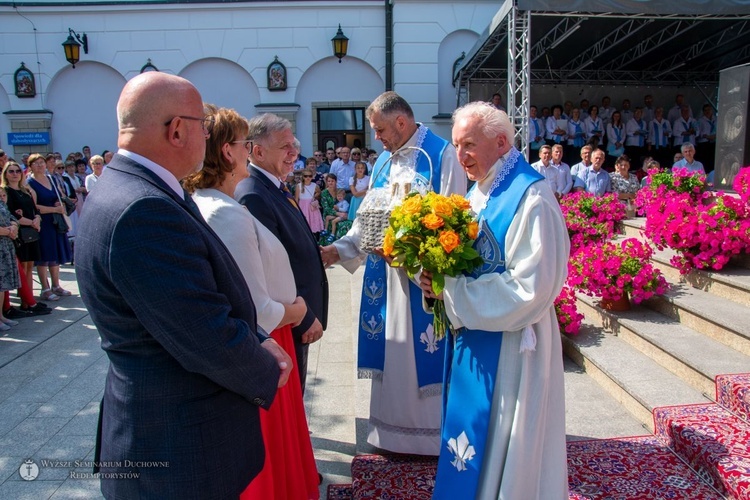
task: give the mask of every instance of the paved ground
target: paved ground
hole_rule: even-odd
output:
[[[50,315],[27,319],[0,336],[0,499],[44,499],[101,498],[98,479],[86,477],[91,467],[76,467],[75,461],[92,461],[97,417],[108,361],[100,347],[98,335],[79,297],[73,269],[65,266],[61,273],[64,287],[76,293],[53,304],[56,310]],[[353,332],[359,303],[360,272],[352,276],[337,265],[328,271],[331,290],[331,317],[326,335],[310,349],[308,384],[305,401],[312,441],[319,469],[326,479],[320,490],[323,499],[328,483],[350,483],[350,462],[355,453],[375,451],[365,443],[370,381],[357,381],[355,376],[356,340]],[[566,362],[567,429],[570,439],[645,434],[645,430],[595,383],[570,362]],[[38,477],[32,481],[23,480],[18,468],[30,457],[39,468]]]

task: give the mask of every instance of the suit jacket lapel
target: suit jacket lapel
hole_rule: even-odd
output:
[[[308,225],[307,220],[301,210],[290,203],[287,199],[285,194],[281,190],[278,184],[274,184],[269,178],[254,165],[252,166],[253,172],[250,174],[255,176],[258,181],[262,182],[263,185],[272,192],[271,195],[276,201],[284,206],[286,211],[287,211],[297,218],[298,223],[303,224],[309,234],[309,237],[314,241],[317,246],[314,236]]]

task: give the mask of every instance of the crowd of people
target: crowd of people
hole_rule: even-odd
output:
[[[558,146],[563,147],[563,160],[569,165],[578,161],[578,153],[585,144],[605,150],[604,168],[612,171],[619,157],[626,155],[633,163],[641,165],[648,156],[664,167],[671,167],[674,153],[680,153],[684,144],[691,143],[695,149],[695,158],[708,167],[706,173],[712,172],[716,145],[716,129],[717,125],[714,106],[707,103],[702,106],[700,116],[694,117],[692,106],[685,101],[684,95],[677,94],[672,106],[654,104],[653,95],[646,94],[640,107],[632,105],[630,99],[624,99],[619,107],[613,106],[610,97],[604,95],[600,105],[590,104],[588,99],[582,98],[577,108],[570,99],[562,105],[543,106],[540,111],[534,104],[530,108],[529,130],[528,141],[530,145],[529,160],[533,162],[541,158],[541,145]]]
[[[24,154],[17,160],[8,156],[5,151],[0,150],[1,179],[0,230],[8,233],[0,235],[0,290],[4,294],[2,311],[0,315],[0,331],[5,331],[18,324],[17,320],[51,313],[53,309],[47,304],[69,296],[71,292],[63,288],[60,281],[60,265],[73,263],[73,251],[77,223],[87,195],[101,173],[106,158],[111,159],[111,152],[105,151],[103,156],[92,155],[89,147],[83,146],[82,152],[70,153],[63,162],[61,153],[36,153]],[[37,274],[40,290],[38,297],[34,293],[34,268]],[[17,290],[18,306],[12,305],[10,294],[11,290]]]
[[[368,190],[375,160],[379,157],[376,151],[365,148],[342,146],[335,148],[328,148],[324,154],[322,150],[315,150],[312,156],[305,159],[299,151],[299,142],[297,142],[298,157],[293,170],[286,178],[287,186],[299,204],[313,232],[321,245],[327,245],[337,240],[347,233],[356,217],[358,209]]]

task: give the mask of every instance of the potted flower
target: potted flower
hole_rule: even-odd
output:
[[[616,193],[610,193],[600,196],[585,192],[575,192],[560,199],[560,206],[565,219],[571,243],[571,253],[587,244],[611,239],[614,235],[617,224],[626,218],[626,207],[619,201]]]
[[[740,197],[729,196],[721,192],[715,193],[705,190],[705,177],[701,174],[687,174],[679,171],[675,174],[661,173],[650,175],[651,183],[648,189],[641,190],[637,201],[646,215],[644,233],[659,249],[670,248],[678,253],[670,260],[684,275],[694,268],[720,270],[735,256],[750,251],[750,207],[747,202],[750,169],[745,168],[736,176],[734,186]]]
[[[585,317],[578,311],[576,303],[577,301],[574,289],[566,285],[564,285],[560,294],[555,300],[554,304],[560,332],[569,335],[576,335],[579,333],[582,321]]]
[[[637,304],[655,295],[664,293],[667,289],[667,283],[660,271],[649,262],[653,251],[649,245],[635,238],[629,238],[618,242],[612,241],[597,243],[580,249],[571,256],[569,263],[568,285],[590,296],[598,296],[602,298],[601,307],[606,308],[629,308],[628,296]]]

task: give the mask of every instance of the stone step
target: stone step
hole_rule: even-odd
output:
[[[637,218],[626,219],[622,221],[623,237],[628,238],[632,237],[640,239],[646,241],[646,239],[641,232],[642,228],[645,224],[646,219],[642,217],[635,217]]]
[[[671,283],[686,283],[695,288],[732,301],[746,307],[750,307],[750,269],[732,264],[719,271],[701,270],[696,269],[685,275],[681,275],[679,271],[670,261],[677,253],[670,249],[654,250],[652,262]]]
[[[672,288],[663,295],[652,298],[644,302],[646,306],[679,322],[683,325],[714,339],[750,357],[750,309],[735,302],[692,287],[685,284],[673,284]]]
[[[712,397],[715,393],[715,377],[720,374],[742,372],[750,368],[750,357],[654,311],[642,306],[634,306],[631,311],[613,313],[597,307],[597,299],[578,294],[579,310],[596,326],[613,333],[688,383],[694,388]]]
[[[631,436],[650,432],[651,427],[645,427],[589,375],[569,358],[564,356],[564,376],[566,400],[565,411],[566,437],[568,442],[595,438],[599,439]]]
[[[585,319],[579,334],[574,337],[563,335],[563,351],[580,366],[621,404],[650,430],[652,426],[652,410],[657,407],[707,402],[711,401],[678,376],[671,372],[624,340],[593,325],[590,320]]]

